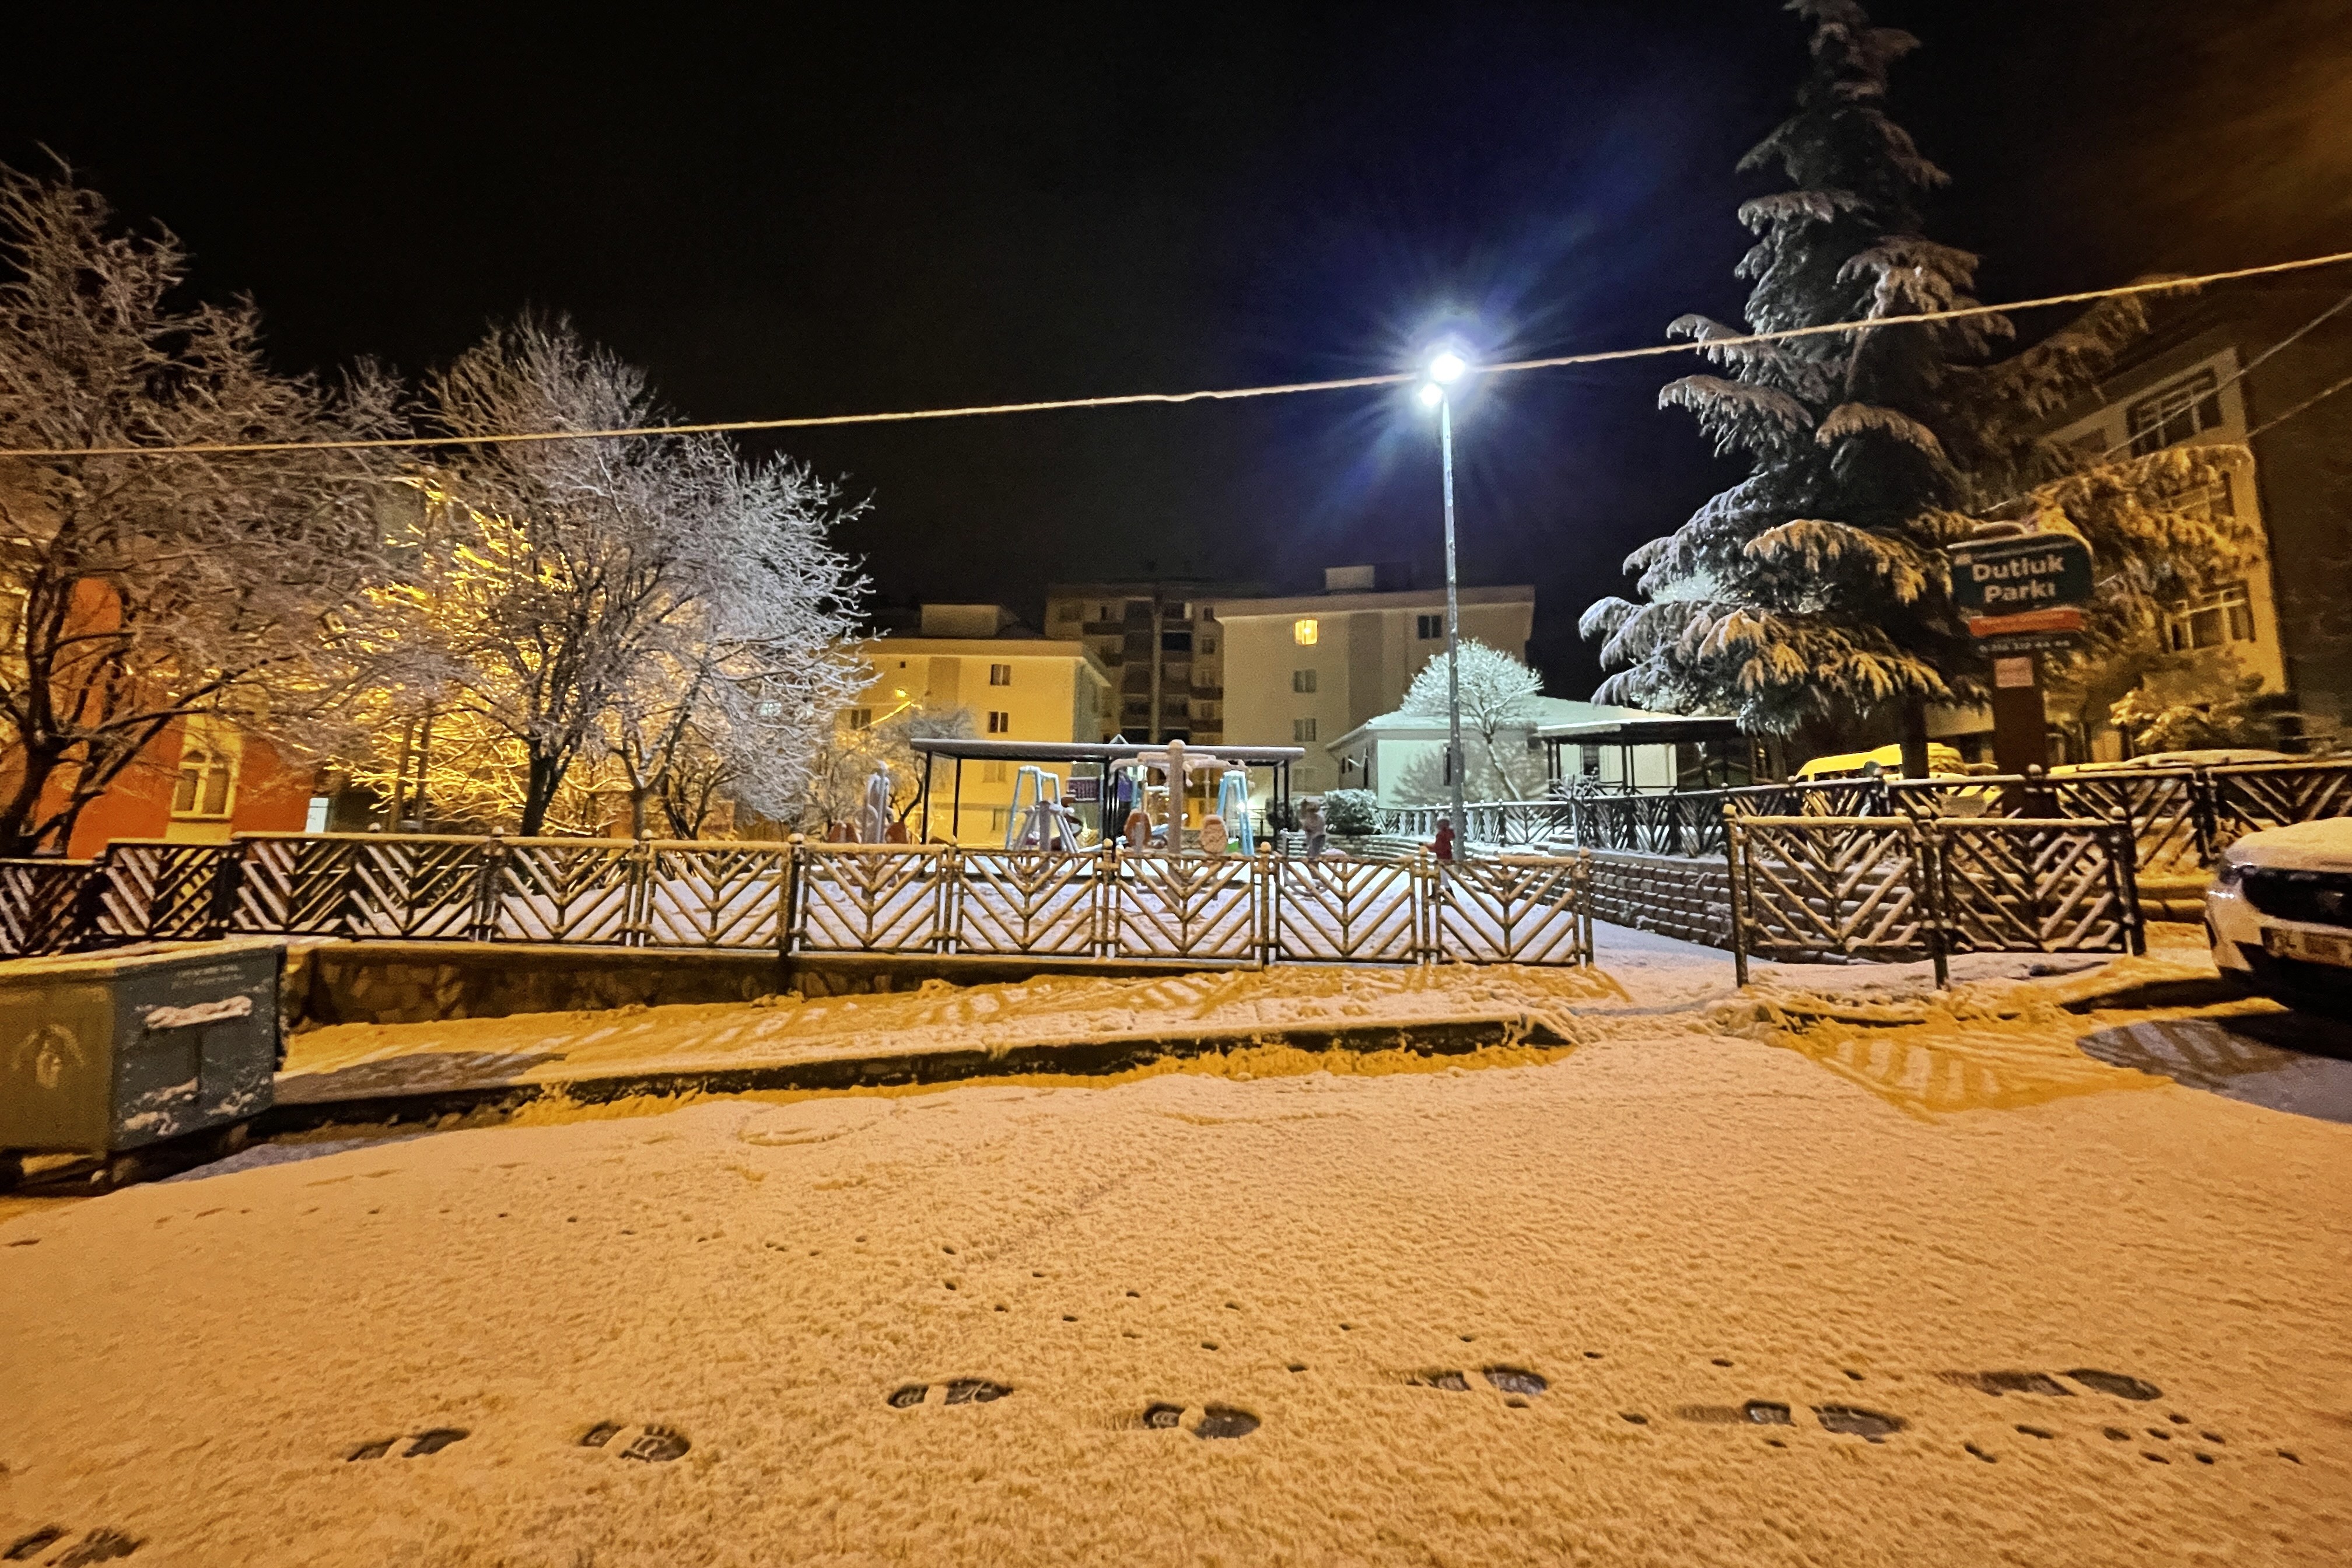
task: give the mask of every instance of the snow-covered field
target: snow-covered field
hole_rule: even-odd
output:
[[[1582,1044],[1375,1073],[1271,1049],[1081,1087],[1013,1081],[919,1093],[787,1095],[533,1113],[541,1123],[272,1145],[204,1174],[71,1205],[22,1206],[0,1228],[0,1548],[55,1528],[24,1560],[60,1563],[137,1540],[136,1563],[2328,1563],[2352,1559],[2352,1134],[2304,1082],[2301,1115],[2230,1097],[2227,1063],[2179,1083],[2122,1067],[2283,1027],[2274,1011],[2063,1011],[2062,1001],[2194,972],[2192,953],[2019,984],[1985,975],[1944,1002],[1900,973],[1780,974],[1745,997],[1671,948],[1627,941],[1603,958],[1622,984],[1550,978]],[[2242,1077],[2316,1062],[2254,1043],[2235,1058]],[[1342,997],[1226,995],[1223,1005],[1375,1005]],[[869,999],[897,1006],[977,1007],[978,994]]]

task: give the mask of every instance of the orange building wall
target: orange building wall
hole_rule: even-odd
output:
[[[289,766],[270,743],[249,735],[243,740],[240,764],[232,799],[231,832],[299,832],[304,828],[316,775],[310,768]]]
[[[111,839],[160,839],[166,836],[182,746],[182,727],[175,722],[161,733],[136,763],[123,772],[111,787],[88,804],[78,817],[67,851],[71,858],[89,858],[98,856]]]

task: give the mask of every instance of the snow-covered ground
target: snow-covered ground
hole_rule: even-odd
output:
[[[0,1546],[56,1528],[25,1560],[59,1563],[114,1531],[143,1563],[2340,1563],[2352,1550],[2352,1128],[2326,1113],[2328,1033],[2268,1008],[2150,1005],[2199,967],[2193,950],[2042,979],[2004,960],[1945,998],[1906,973],[1803,970],[1733,994],[1727,961],[1606,932],[1603,977],[1465,971],[1378,975],[1392,991],[1256,992],[1231,976],[1069,985],[1233,985],[1214,1007],[1423,1007],[1447,988],[1479,985],[1566,1013],[1577,1047],[1368,1066],[1267,1048],[1112,1080],[548,1110],[513,1125],[275,1144],[193,1176],[78,1204],[22,1206],[0,1228]],[[866,1006],[971,1010],[899,1020],[915,1030],[992,1027],[982,992],[857,999]],[[992,987],[1024,1025],[1149,1000]],[[2231,1083],[2313,1063],[2321,1087],[2231,1098]]]

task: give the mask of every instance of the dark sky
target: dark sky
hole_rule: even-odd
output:
[[[674,408],[699,419],[898,408],[1326,377],[1409,366],[1432,332],[1451,325],[1493,353],[1534,354],[1649,342],[1681,311],[1738,314],[1736,202],[1767,186],[1732,165],[1783,110],[1802,68],[1803,26],[1769,1],[1307,6],[825,7],[767,7],[761,22],[576,8],[485,22],[478,8],[256,12],[58,6],[14,23],[10,89],[0,100],[0,159],[29,168],[52,146],[130,216],[165,222],[190,244],[205,293],[252,292],[288,367],[329,367],[365,353],[418,371],[526,304],[560,310],[650,372]],[[2052,0],[2035,6],[1887,0],[1875,14],[1926,43],[1898,73],[1895,112],[1956,179],[1935,233],[1987,255],[1981,290],[1992,300],[2352,245],[2352,0]],[[1234,405],[1085,412],[795,435],[786,446],[873,503],[845,537],[887,594],[1037,604],[1047,579],[1172,571],[1306,585],[1324,563],[1409,558],[1433,579],[1439,523],[1433,432],[1397,395],[1333,394]],[[1591,598],[1622,589],[1621,558],[1735,477],[1654,395],[1672,371],[1656,363],[1510,377],[1464,411],[1459,434],[1465,578],[1538,585],[1538,656],[1558,694],[1583,695],[1597,677],[1573,621]]]

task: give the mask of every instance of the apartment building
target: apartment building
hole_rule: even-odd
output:
[[[2226,580],[2169,607],[2163,628],[2166,650],[2186,667],[2150,672],[2145,679],[2158,691],[2187,700],[2220,691],[2231,678],[2259,677],[2265,690],[2283,694],[2323,732],[2352,723],[2352,392],[2328,398],[2352,353],[2352,314],[2311,324],[2342,299],[2340,291],[2292,284],[2244,289],[2165,310],[2152,333],[2124,358],[2095,395],[2059,413],[2052,438],[2094,455],[2140,456],[2189,443],[2252,444],[2253,466],[2214,486],[2204,504],[2254,524],[2258,543]],[[1972,755],[1986,749],[1991,721],[1984,710],[1948,710],[1931,714],[1930,733]],[[2122,756],[2123,739],[2092,714],[2087,750],[2098,760]],[[2051,720],[2059,730],[2081,716],[2056,710]]]
[[[1102,741],[1120,733],[1129,740],[1160,742],[1172,738],[1209,745],[1224,738],[1223,639],[1212,608],[1215,601],[1254,595],[1255,585],[1193,580],[1126,580],[1048,585],[1045,632],[1052,638],[1082,642],[1113,677],[1117,699],[1104,709],[1102,734],[1081,738]]]
[[[858,652],[876,674],[872,683],[837,721],[844,731],[869,730],[912,710],[943,717],[965,710],[978,736],[1008,741],[1100,741],[1114,696],[1113,678],[1091,647],[1063,638],[1048,638],[1020,624],[1011,612],[996,605],[931,605],[923,606],[916,632],[862,642]],[[965,768],[957,837],[973,845],[1003,841],[1016,773],[1011,763],[988,762]],[[949,818],[935,812],[932,831],[944,837]]]

